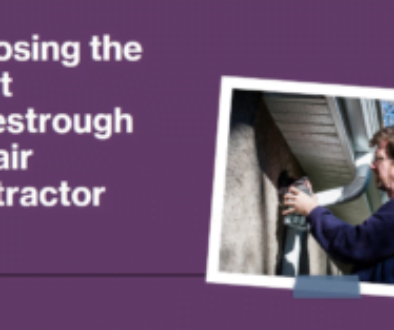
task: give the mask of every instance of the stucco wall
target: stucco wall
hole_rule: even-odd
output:
[[[233,96],[231,126],[229,137],[225,195],[222,226],[220,258],[220,271],[228,272],[275,275],[280,273],[282,251],[284,242],[285,230],[279,205],[278,190],[278,177],[284,171],[296,178],[301,177],[303,172],[287,145],[282,135],[272,119],[263,102],[261,93],[254,92],[236,91]],[[323,274],[332,273],[332,269],[324,253],[312,237],[308,237],[302,265],[302,273]]]

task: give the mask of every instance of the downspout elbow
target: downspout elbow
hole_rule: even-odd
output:
[[[355,177],[348,185],[321,192],[316,194],[318,201],[319,205],[326,207],[345,203],[355,199],[361,196],[366,190],[370,179],[371,173],[369,166],[373,158],[373,153],[366,153],[357,159],[355,163],[356,167]]]

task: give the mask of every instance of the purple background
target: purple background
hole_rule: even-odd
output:
[[[206,267],[220,77],[227,75],[394,88],[393,61],[394,4],[378,0],[372,4],[350,1],[326,1],[276,1],[231,2],[227,1],[190,3],[185,1],[57,1],[21,1],[0,4],[0,40],[30,40],[32,33],[39,33],[42,40],[80,40],[83,47],[82,62],[78,68],[66,69],[59,63],[0,63],[0,72],[8,70],[14,79],[13,98],[0,98],[1,113],[24,113],[29,106],[37,111],[58,113],[109,112],[117,105],[134,116],[136,132],[131,135],[116,135],[107,141],[99,141],[90,136],[63,135],[1,135],[0,148],[8,148],[11,142],[18,142],[22,148],[33,148],[35,152],[27,172],[3,172],[1,179],[5,185],[36,186],[58,185],[61,180],[67,180],[71,185],[108,186],[101,208],[2,208],[0,223],[0,274],[149,273],[204,274]],[[296,326],[305,329],[332,329],[338,327],[389,328],[394,300],[389,298],[364,297],[360,300],[293,300],[291,291],[206,284],[204,277],[86,277],[58,276],[14,277],[0,277],[0,329],[121,329],[126,328],[147,329],[288,328]],[[88,43],[91,36],[105,33],[122,42],[138,40],[145,50],[142,61],[135,63],[95,63],[90,61]]]

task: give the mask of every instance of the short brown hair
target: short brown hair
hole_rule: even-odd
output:
[[[387,141],[386,150],[386,152],[389,158],[394,160],[394,126],[388,126],[390,127],[385,127],[376,132],[370,141],[370,146],[372,147],[377,146],[380,142],[385,141]]]

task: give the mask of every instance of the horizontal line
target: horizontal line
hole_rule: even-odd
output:
[[[207,276],[205,273],[33,273],[29,274],[21,273],[0,273],[0,278],[58,278],[90,278],[88,277],[97,278],[199,278]]]

